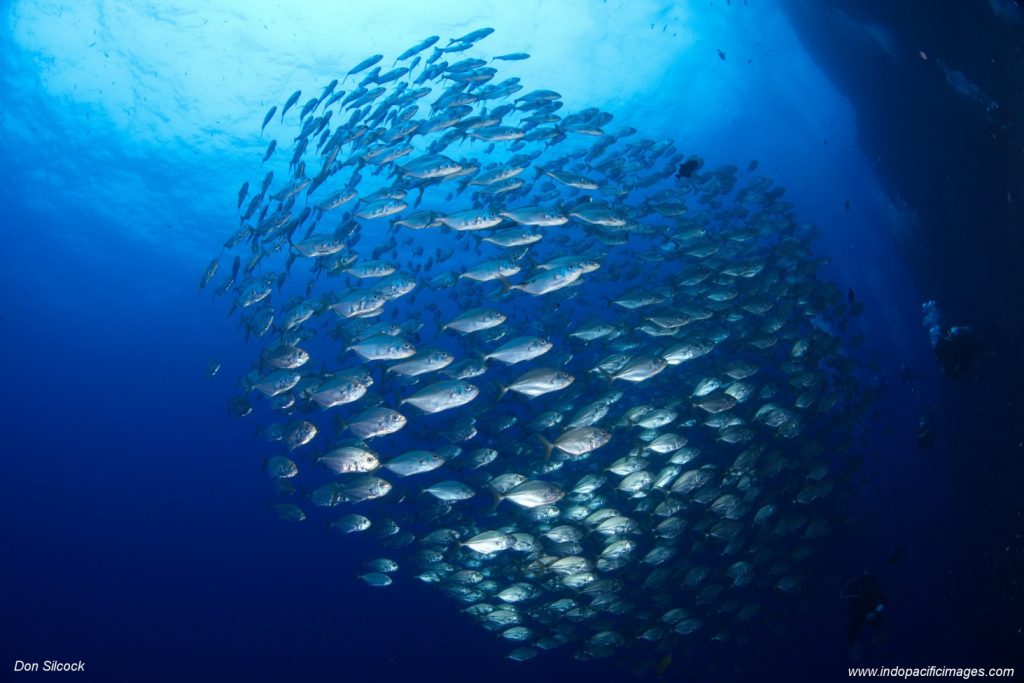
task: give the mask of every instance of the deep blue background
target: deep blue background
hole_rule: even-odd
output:
[[[226,405],[253,349],[242,352],[240,334],[196,287],[197,269],[115,229],[84,207],[55,198],[49,211],[19,200],[17,186],[7,186],[2,221],[0,356],[4,361],[0,431],[4,484],[0,491],[0,679],[25,680],[9,673],[12,660],[85,659],[90,680],[467,680],[629,679],[629,665],[583,664],[546,656],[518,665],[502,658],[508,648],[460,614],[454,601],[409,582],[373,591],[353,581],[361,555],[319,526],[280,523],[266,508],[270,493],[251,456],[258,446],[248,424],[228,419]],[[665,677],[677,680],[844,680],[850,656],[845,647],[845,606],[836,598],[842,581],[866,568],[877,572],[892,601],[880,638],[861,646],[865,665],[1021,666],[1021,395],[1019,223],[1019,210],[1005,208],[1004,192],[1019,193],[1020,169],[1004,158],[1016,128],[1000,143],[959,144],[949,131],[986,141],[990,128],[929,75],[915,91],[895,83],[881,95],[857,84],[885,82],[887,68],[858,57],[859,44],[798,2],[791,13],[803,39],[857,112],[858,134],[873,167],[888,185],[901,188],[919,214],[923,232],[894,250],[880,237],[846,249],[841,233],[828,236],[821,247],[836,261],[828,272],[844,287],[869,270],[877,299],[866,298],[864,372],[888,387],[854,437],[863,460],[848,505],[848,526],[825,564],[827,579],[803,593],[784,632],[677,658]],[[937,374],[915,307],[924,296],[938,296],[950,317],[998,330],[974,382],[955,383]],[[867,180],[849,177],[851,210],[825,205],[811,182],[790,188],[802,212],[834,215],[841,229],[871,233],[874,218],[860,209],[873,201]],[[921,409],[935,407],[941,435],[935,448],[924,453],[914,446],[914,431]],[[872,306],[893,307],[917,336],[895,343]],[[928,36],[955,46],[957,14],[938,12]],[[922,33],[919,17],[874,14],[897,35]],[[3,167],[14,170],[32,158],[30,151],[4,148]],[[931,126],[913,128],[907,108],[938,112]],[[871,3],[834,3],[866,17],[880,10]],[[220,375],[208,380],[202,371],[211,355],[225,362]],[[908,385],[897,374],[900,363],[917,367],[921,379]],[[942,181],[964,168],[974,170],[960,183]],[[983,218],[950,224],[958,211]]]

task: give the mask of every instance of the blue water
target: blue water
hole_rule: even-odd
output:
[[[413,10],[401,3],[355,3],[345,10],[252,3],[7,2],[0,10],[0,201],[3,205],[0,332],[5,382],[0,424],[5,482],[0,509],[0,680],[26,680],[14,661],[84,660],[87,668],[76,680],[120,681],[535,680],[630,680],[635,663],[577,662],[560,653],[518,664],[504,658],[509,647],[459,613],[459,604],[411,580],[378,591],[355,580],[371,542],[331,537],[320,524],[287,524],[270,511],[271,491],[259,466],[265,449],[252,424],[229,418],[227,406],[260,347],[246,342],[225,304],[196,289],[200,273],[236,225],[236,193],[243,178],[259,184],[262,115],[296,89],[313,94],[371,52],[393,57],[424,35],[458,36],[481,26],[494,26],[485,54],[528,51],[532,59],[500,67],[528,85],[562,92],[567,112],[596,105],[653,140],[668,139],[714,166],[759,161],[758,171],[785,187],[801,222],[820,226],[816,251],[831,261],[818,273],[866,305],[850,331],[864,342],[850,351],[863,384],[883,389],[848,433],[861,466],[848,483],[830,555],[815,560],[822,580],[803,589],[785,612],[763,620],[757,638],[674,655],[664,680],[845,680],[847,665],[1015,666],[1021,664],[1020,554],[1019,455],[1019,397],[1005,386],[1019,384],[1019,291],[1010,285],[969,297],[965,279],[983,282],[986,258],[1011,261],[994,269],[1011,284],[1020,224],[982,206],[972,254],[935,231],[934,206],[916,205],[877,154],[879,101],[869,104],[848,77],[852,65],[826,61],[811,10],[768,2],[451,3]],[[936,366],[920,317],[920,302],[937,296],[951,317],[1000,318],[1005,342],[979,363],[977,381],[952,382]],[[841,583],[868,568],[880,577],[892,602],[885,626],[851,653],[845,644],[846,606],[837,599]],[[899,29],[851,19],[829,24],[868,50],[902,50],[898,60],[923,60],[890,35]],[[917,77],[961,107],[972,124],[985,131],[993,123],[929,64]],[[923,452],[915,444],[916,421],[931,408],[940,427],[936,446]],[[1011,33],[1013,6],[988,18]],[[949,187],[935,190],[936,204],[957,202]],[[204,373],[211,357],[223,364],[213,379]],[[918,379],[902,381],[900,367],[913,367]],[[842,16],[859,16],[849,1]]]

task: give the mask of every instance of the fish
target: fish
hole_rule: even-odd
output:
[[[316,425],[307,420],[297,420],[288,424],[284,429],[282,433],[282,442],[287,446],[289,451],[308,444],[317,435],[318,431]]]
[[[281,115],[280,119],[283,124],[283,119],[288,110],[296,104],[301,94],[301,90],[296,90],[288,97],[281,109]]]
[[[343,533],[349,533],[365,531],[372,526],[372,520],[362,515],[354,514],[348,514],[331,523],[330,527]]]
[[[505,314],[497,310],[484,308],[475,308],[462,313],[440,329],[451,329],[464,334],[469,334],[493,328],[502,324],[508,318]]]
[[[345,294],[337,301],[330,305],[330,309],[343,318],[361,317],[369,315],[383,307],[387,300],[383,294],[370,290],[355,289]]]
[[[370,375],[359,370],[339,372],[307,391],[308,397],[322,409],[326,410],[337,406],[355,402],[364,396],[373,382]]]
[[[255,382],[253,386],[267,397],[271,398],[290,390],[298,384],[302,377],[299,373],[289,370],[278,369],[272,372]]]
[[[393,264],[383,261],[358,261],[343,271],[358,278],[372,278],[385,277],[396,272],[397,268]]]
[[[581,277],[584,272],[583,268],[570,266],[543,270],[520,284],[506,284],[509,290],[516,289],[535,296],[547,294],[561,289],[571,285]]]
[[[355,446],[342,446],[333,449],[321,456],[317,457],[316,461],[335,474],[367,473],[375,471],[381,464],[377,454],[364,448]]]
[[[611,379],[619,379],[631,382],[640,382],[645,381],[658,374],[668,366],[668,362],[663,357],[639,356],[627,362],[619,371],[611,374]]]
[[[318,105],[320,98],[310,98],[303,106],[300,111],[300,115],[299,116],[300,120],[306,118],[314,109]]]
[[[273,456],[266,461],[264,465],[264,470],[270,478],[277,479],[287,479],[295,477],[298,473],[298,468],[292,460],[282,456]]]
[[[273,105],[267,112],[263,120],[260,131],[262,135],[262,133],[268,124],[275,114],[277,110],[277,106]]]
[[[465,44],[466,43],[474,43],[488,36],[494,32],[494,29],[489,27],[485,27],[470,32],[459,38],[454,38],[450,40],[449,45],[457,43]]]
[[[371,203],[357,211],[355,215],[361,218],[368,219],[373,219],[387,217],[401,212],[408,207],[407,203],[399,199],[384,199],[377,202]]]
[[[231,418],[251,422],[262,443],[252,465],[262,467],[274,501],[269,512],[286,521],[321,520],[345,542],[368,530],[375,543],[347,545],[360,581],[379,588],[407,580],[458,602],[469,619],[495,634],[513,662],[556,656],[642,662],[641,678],[652,676],[660,653],[713,648],[712,641],[746,642],[812,597],[805,587],[826,582],[818,556],[842,520],[855,460],[850,430],[872,409],[849,321],[867,303],[827,279],[816,245],[820,230],[799,221],[797,207],[773,178],[753,175],[757,165],[712,164],[670,139],[649,138],[608,111],[521,80],[513,73],[527,52],[480,53],[488,27],[446,41],[432,35],[398,54],[390,70],[373,54],[326,83],[285,126],[285,113],[300,103],[298,90],[280,108],[281,131],[250,162],[269,166],[258,188],[243,179],[235,200],[239,217],[199,281],[226,296],[213,304],[238,317],[244,339],[216,378],[242,367],[227,407]],[[361,83],[346,93],[336,87],[357,74]],[[260,134],[278,113],[276,105],[264,116]],[[276,155],[277,140],[289,142],[289,155]]]
[[[483,355],[484,360],[495,359],[510,365],[535,359],[550,351],[554,346],[550,339],[532,336],[522,336],[511,340],[489,353]]]
[[[552,483],[538,480],[531,480],[522,483],[499,496],[499,500],[507,500],[521,507],[528,508],[533,508],[543,505],[548,505],[558,502],[565,495],[564,491]]]
[[[453,502],[467,500],[475,495],[474,490],[461,482],[446,480],[434,484],[423,490],[427,493],[444,502]]]
[[[498,531],[487,531],[478,534],[467,540],[462,545],[480,554],[489,554],[511,548],[515,544],[515,539],[512,535]]]
[[[500,395],[504,395],[507,391],[513,391],[531,398],[567,388],[573,382],[575,378],[567,372],[553,368],[536,368],[522,374],[508,385],[503,387]]]
[[[379,54],[375,54],[368,57],[361,61],[354,67],[348,71],[342,81],[346,80],[348,76],[357,74],[378,63],[383,59],[383,55]]]
[[[426,49],[432,46],[439,41],[439,36],[433,35],[420,41],[411,47],[402,52],[396,59],[396,62],[405,60],[416,55]]]
[[[407,423],[406,417],[393,410],[382,407],[374,407],[366,410],[356,416],[346,427],[360,439],[368,439],[392,434],[404,428]]]
[[[506,260],[499,260],[485,262],[477,265],[460,274],[459,278],[467,278],[481,282],[485,282],[510,277],[516,274],[521,270],[521,266]]]
[[[611,434],[606,430],[590,426],[568,428],[553,442],[549,442],[542,437],[538,437],[545,446],[545,458],[550,457],[552,450],[557,449],[571,456],[578,457],[588,454],[605,445],[611,440]]]
[[[502,221],[502,216],[490,210],[475,209],[439,216],[438,220],[451,229],[459,231],[488,229],[499,225]]]
[[[395,474],[404,477],[432,471],[442,466],[445,461],[436,452],[421,450],[407,452],[381,465],[386,469]]]
[[[220,263],[220,258],[216,258],[210,261],[203,274],[200,281],[199,288],[203,289],[212,281],[216,274]]]
[[[386,373],[393,372],[410,377],[416,377],[423,374],[444,369],[454,361],[454,356],[450,353],[437,349],[421,350],[403,362],[394,364],[387,368]]]
[[[476,398],[479,394],[479,389],[470,383],[460,380],[445,380],[429,385],[407,398],[401,400],[400,405],[408,403],[427,413],[435,413],[464,405]]]
[[[428,154],[412,160],[400,168],[403,174],[414,178],[427,179],[443,178],[459,173],[464,167],[457,162],[443,155],[437,154]]]
[[[530,245],[539,241],[544,238],[544,233],[529,226],[528,227],[512,228],[503,229],[482,237],[483,241],[492,243],[502,247],[514,247]]]
[[[346,240],[330,235],[312,235],[306,239],[291,245],[292,252],[303,257],[310,258],[329,256],[344,250],[346,247]]]
[[[382,334],[366,339],[353,344],[346,349],[353,351],[365,361],[382,360],[398,360],[411,357],[416,353],[415,347],[408,341],[399,337]]]

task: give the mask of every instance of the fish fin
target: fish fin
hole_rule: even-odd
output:
[[[511,388],[496,382],[499,392],[498,396],[496,400],[496,403],[500,401],[509,390]]]
[[[536,436],[539,441],[543,444],[545,451],[544,459],[543,461],[545,464],[549,461],[552,454],[554,448],[554,444],[546,439],[543,435],[537,434]]]
[[[494,513],[502,501],[503,497],[497,490],[490,486],[489,488],[492,494],[492,504],[489,511],[490,515]]]

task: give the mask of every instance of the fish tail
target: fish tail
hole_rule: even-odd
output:
[[[491,514],[493,514],[502,501],[503,497],[497,490],[490,486],[489,488],[492,494],[492,503],[489,512]]]
[[[544,460],[545,465],[549,461],[554,448],[554,444],[546,439],[543,435],[537,434],[537,439],[541,442],[544,447],[545,451]]]

